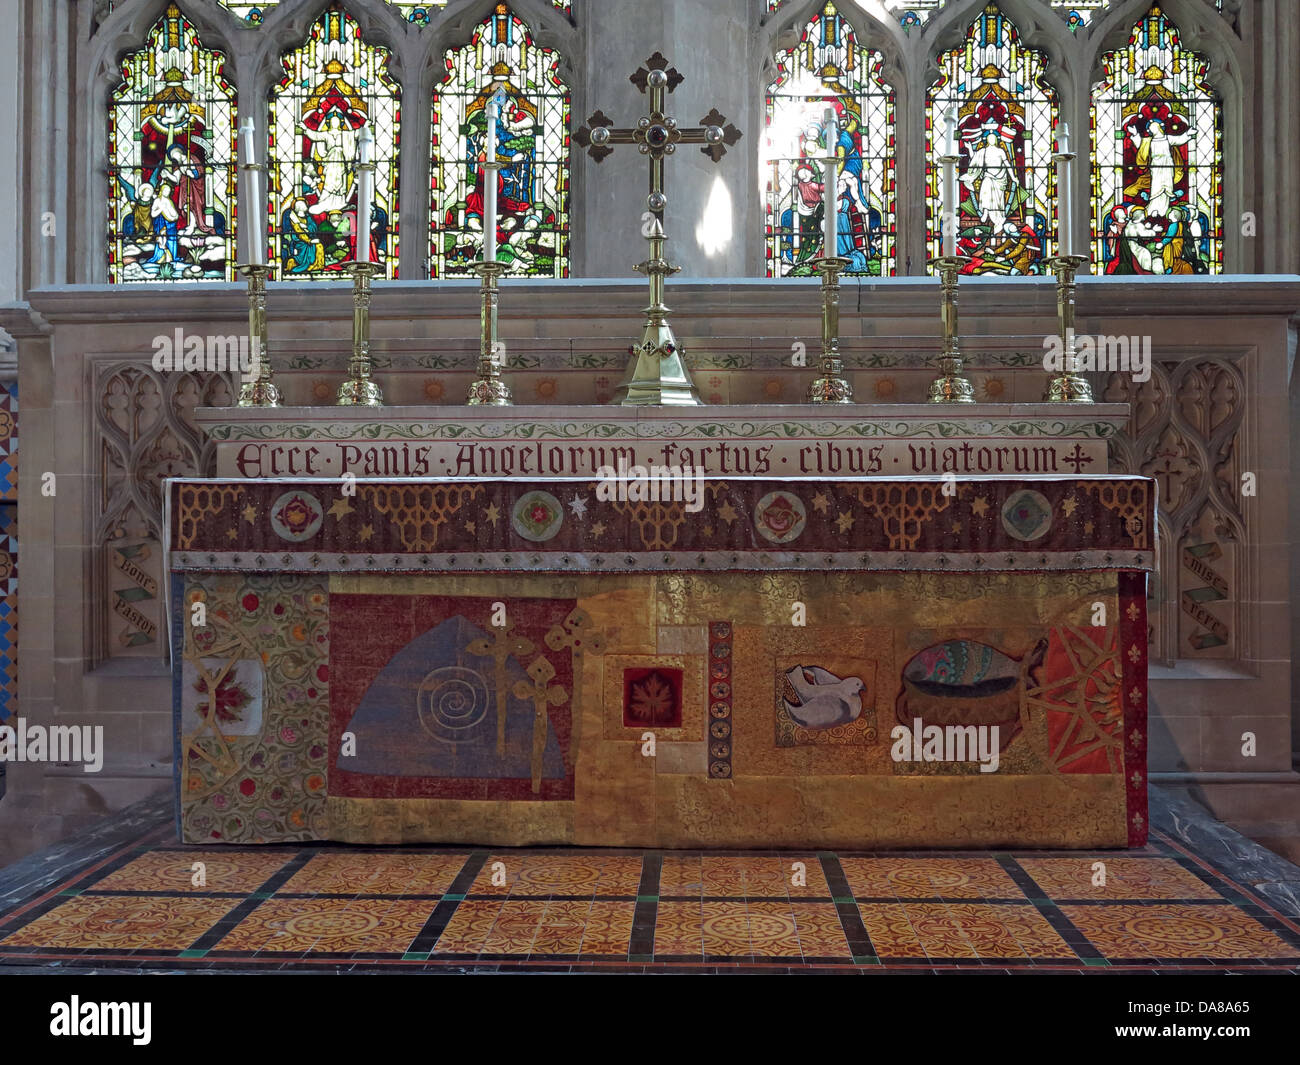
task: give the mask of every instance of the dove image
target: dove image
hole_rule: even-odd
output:
[[[847,723],[859,717],[862,709],[860,695],[866,689],[863,680],[857,677],[841,678],[821,667],[798,665],[787,671],[782,680],[782,698],[786,711],[797,724],[809,729],[824,729]]]

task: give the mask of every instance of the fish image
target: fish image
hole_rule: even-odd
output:
[[[861,695],[866,689],[865,681],[855,676],[842,678],[821,667],[797,665],[786,672],[781,680],[781,696],[785,710],[798,725],[810,729],[824,729],[842,725],[857,719],[862,711]]]

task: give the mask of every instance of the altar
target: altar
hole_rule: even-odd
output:
[[[242,843],[324,839],[369,843],[563,844],[666,847],[1127,847],[1146,841],[1146,583],[1155,561],[1153,480],[1100,473],[1083,477],[703,478],[697,503],[612,497],[600,479],[175,479],[166,486],[178,819],[184,841]]]

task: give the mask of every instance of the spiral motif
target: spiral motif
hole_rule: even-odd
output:
[[[433,670],[422,679],[417,692],[417,709],[421,726],[438,741],[452,743],[468,742],[474,739],[473,730],[485,720],[489,706],[487,685],[479,673],[462,667],[449,666]]]

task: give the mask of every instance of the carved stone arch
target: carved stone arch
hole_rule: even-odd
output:
[[[1061,109],[1064,113],[1072,95],[1074,72],[1079,66],[1078,41],[1058,13],[1050,8],[1041,0],[956,0],[933,16],[923,28],[927,40],[922,81],[927,90],[940,75],[939,56],[961,46],[972,24],[991,2],[1014,24],[1022,45],[1044,55],[1046,59],[1044,77],[1057,93]]]
[[[430,25],[423,30],[419,90],[423,98],[429,97],[444,78],[443,56],[448,51],[463,47],[470,42],[475,30],[490,17],[498,3],[503,2],[528,28],[539,45],[558,53],[560,75],[573,92],[580,77],[574,58],[583,55],[583,37],[577,23],[548,0],[450,0],[447,7],[433,17]]]
[[[836,0],[839,13],[851,27],[859,42],[881,52],[883,58],[882,77],[898,95],[900,110],[903,105],[902,96],[906,88],[906,37],[896,19],[883,18],[854,0]],[[774,53],[794,47],[807,24],[824,9],[827,0],[803,0],[784,5],[761,21],[759,28],[760,52],[762,64],[759,74],[764,92],[774,75]]]
[[[105,170],[108,164],[107,115],[112,95],[121,82],[121,61],[146,46],[149,33],[173,2],[193,25],[204,48],[224,53],[226,78],[235,88],[235,122],[245,101],[241,79],[241,35],[257,31],[244,25],[226,9],[198,0],[141,0],[115,10],[100,25],[90,40],[86,64],[82,65],[77,88],[79,97],[88,104],[80,113],[80,141],[87,165],[74,176],[81,191],[79,208],[76,213],[79,241],[86,253],[76,257],[71,283],[104,283],[108,281],[107,248],[108,238]]]
[[[258,98],[269,93],[269,87],[280,77],[282,56],[301,46],[312,26],[324,12],[337,3],[358,23],[365,43],[383,47],[391,53],[388,67],[391,78],[406,88],[408,39],[420,31],[401,18],[398,10],[384,0],[281,0],[257,30],[260,35],[255,65],[266,86]]]
[[[1177,30],[1182,48],[1197,53],[1209,61],[1208,83],[1219,98],[1222,118],[1223,172],[1223,273],[1252,272],[1255,262],[1246,260],[1246,250],[1239,226],[1228,221],[1239,218],[1247,203],[1247,191],[1255,187],[1256,153],[1245,150],[1254,121],[1246,106],[1248,77],[1251,67],[1248,47],[1237,37],[1228,21],[1206,0],[1118,0],[1097,26],[1086,90],[1090,102],[1093,86],[1103,79],[1102,56],[1127,46],[1132,28],[1157,4]],[[1091,218],[1091,199],[1086,217]]]

